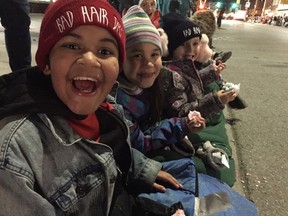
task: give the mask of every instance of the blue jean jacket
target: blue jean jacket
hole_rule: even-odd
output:
[[[120,175],[120,171],[116,166],[112,150],[108,145],[81,138],[73,132],[71,128],[63,118],[57,117],[48,117],[44,114],[34,114],[23,116],[10,116],[5,118],[0,121],[0,193],[1,201],[0,203],[1,215],[39,215],[43,216],[64,215],[98,215],[96,216],[108,215],[111,207],[112,198],[117,177]],[[161,164],[142,157],[141,156],[133,157],[137,166],[136,172],[131,171],[132,179],[137,179],[147,184],[151,185],[154,181],[158,172],[161,168]]]

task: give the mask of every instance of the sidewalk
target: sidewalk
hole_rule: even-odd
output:
[[[235,161],[236,171],[236,181],[233,187],[236,191],[243,195],[245,195],[244,192],[242,181],[239,170],[240,169],[239,165],[240,165],[239,163],[236,146],[235,143],[235,139],[234,141],[232,126],[227,123],[225,124],[226,128],[227,134],[231,148],[232,148],[232,154]],[[229,108],[226,106],[225,110],[224,108],[224,113],[226,120],[232,118],[230,112],[230,108]]]
[[[33,13],[30,14],[31,18],[31,22],[30,29],[32,44],[32,66],[36,65],[34,57],[38,44],[38,37],[41,24],[41,19],[42,21],[43,14]],[[1,25],[0,28],[0,75],[2,75],[11,71],[8,63],[8,59],[6,51],[4,36],[4,30]],[[228,124],[226,124],[227,133],[229,140],[231,146],[233,150],[233,156],[235,160],[236,166],[236,171],[238,171],[239,167],[236,148],[232,130],[231,126]],[[244,192],[241,181],[241,177],[237,176],[237,180],[233,188],[241,194],[244,195]],[[231,117],[229,113],[229,108],[224,109],[225,118],[231,118]],[[238,175],[239,171],[237,174]]]

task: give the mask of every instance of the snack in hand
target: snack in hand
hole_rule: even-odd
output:
[[[234,84],[230,82],[226,82],[223,86],[222,89],[225,91],[230,91],[234,89],[237,94],[239,94],[240,88],[240,83],[238,84]]]
[[[201,124],[196,122],[198,121],[197,119],[198,117],[202,117],[201,116],[200,112],[193,110],[195,111],[189,111],[188,117],[189,121],[192,121],[196,124],[193,126],[198,127],[202,126],[201,125]]]

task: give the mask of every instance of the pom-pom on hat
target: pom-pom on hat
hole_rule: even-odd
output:
[[[79,26],[84,25],[93,25],[105,28],[107,30],[114,36],[117,41],[119,50],[119,68],[123,66],[125,59],[125,45],[126,39],[122,21],[120,16],[116,9],[105,0],[57,0],[57,1],[49,5],[45,12],[40,29],[38,48],[36,54],[36,62],[40,69],[44,70],[49,61],[49,54],[54,45],[64,36]]]
[[[199,27],[199,26],[194,23],[188,18],[185,17],[180,14],[176,13],[166,13],[162,18],[163,26],[162,26],[164,30],[168,36],[169,43],[168,44],[169,55],[172,56],[174,51],[177,47],[181,45],[188,40],[193,39],[191,38],[197,37],[201,38],[201,31]]]
[[[135,5],[131,7],[130,7],[126,13],[122,18],[126,35],[126,48],[128,48],[138,43],[145,42],[150,43],[156,45],[160,50],[162,55],[162,49],[160,36],[158,31],[154,25],[152,23],[148,16],[140,6],[136,5]]]

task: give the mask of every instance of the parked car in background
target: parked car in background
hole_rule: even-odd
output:
[[[245,21],[246,19],[246,12],[247,14],[246,10],[237,10],[234,15],[234,19],[236,20],[240,20]]]

